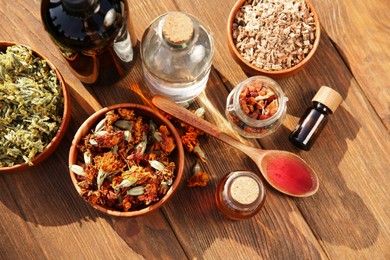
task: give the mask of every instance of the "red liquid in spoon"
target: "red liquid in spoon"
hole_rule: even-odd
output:
[[[267,170],[267,175],[269,180],[275,187],[288,193],[294,195],[303,195],[312,190],[315,184],[315,179],[314,181],[310,173],[302,163],[298,159],[287,157],[273,157],[268,161]]]

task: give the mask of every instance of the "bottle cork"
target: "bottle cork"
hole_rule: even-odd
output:
[[[216,204],[221,213],[230,219],[237,220],[247,219],[257,214],[263,206],[265,199],[266,191],[259,177],[255,173],[248,171],[235,171],[224,176],[219,183],[215,194]]]
[[[192,19],[184,13],[176,12],[172,12],[174,13],[169,13],[165,19],[163,26],[162,31],[164,37],[170,44],[179,46],[184,44],[188,42],[192,38],[194,30],[194,25]]]
[[[315,101],[321,103],[326,106],[334,113],[343,100],[340,94],[336,91],[331,88],[326,86],[322,86],[313,98],[312,101]]]

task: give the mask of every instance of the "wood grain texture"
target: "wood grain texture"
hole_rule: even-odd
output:
[[[345,1],[339,0],[312,0],[320,17],[321,24],[325,27],[328,34],[342,57],[356,79],[359,85],[373,106],[389,132],[390,130],[390,42],[390,29],[389,25],[390,19],[390,15],[388,11],[390,8],[390,1],[374,0],[369,2],[362,0],[349,0]]]
[[[66,136],[62,142],[59,149],[48,159],[49,163],[45,163],[21,174],[0,176],[2,186],[0,200],[2,221],[0,225],[0,259],[80,258],[92,259],[96,258],[107,259],[115,258],[119,259],[132,258],[130,259],[151,258],[159,254],[167,258],[183,258],[183,252],[163,214],[159,211],[144,218],[136,218],[129,222],[119,221],[100,214],[85,203],[78,195],[69,182],[67,159],[71,140],[80,124],[92,113],[101,107],[92,95],[87,90],[68,69],[60,54],[43,28],[40,18],[40,1],[15,1],[11,2],[0,0],[0,6],[1,22],[0,38],[28,45],[44,53],[60,70],[69,86],[76,91],[72,91],[72,120]],[[149,239],[165,248],[172,245],[172,250],[160,254],[161,249],[157,247],[150,248]],[[120,235],[127,234],[126,240]]]
[[[243,154],[211,137],[200,137],[201,146],[208,158],[208,162],[202,164],[202,168],[209,173],[211,180],[205,188],[188,188],[185,180],[191,176],[191,168],[197,159],[188,153],[182,185],[173,198],[161,209],[146,216],[128,219],[108,217],[97,212],[84,202],[75,191],[68,175],[67,162],[70,143],[79,125],[94,111],[102,106],[125,102],[133,102],[151,105],[151,95],[144,80],[139,55],[130,73],[121,81],[111,86],[84,87],[68,69],[40,22],[40,1],[16,0],[12,1],[0,0],[0,39],[20,42],[35,48],[47,56],[59,68],[68,84],[72,87],[72,120],[66,136],[57,150],[44,164],[20,174],[0,176],[0,259],[48,258],[127,259],[153,258],[172,259],[196,258],[217,259],[328,259],[388,259],[389,227],[388,207],[389,189],[387,175],[390,164],[388,154],[390,150],[388,126],[389,102],[388,87],[388,42],[386,38],[388,13],[379,11],[388,9],[388,1],[376,0],[367,7],[364,1],[312,1],[320,16],[323,28],[320,45],[313,59],[304,70],[289,78],[278,80],[289,98],[287,119],[278,131],[260,141],[239,139],[247,144],[270,149],[284,149],[300,155],[320,174],[320,191],[310,198],[296,199],[278,193],[268,185],[265,205],[258,215],[246,221],[231,221],[222,216],[215,207],[214,193],[219,180],[229,171],[244,169],[258,172],[252,161]],[[232,133],[224,114],[226,95],[235,85],[247,77],[229,55],[225,39],[225,24],[234,0],[223,1],[189,0],[138,1],[128,0],[135,33],[139,41],[147,25],[155,18],[166,11],[183,10],[199,18],[213,33],[215,44],[214,64],[206,90],[192,106],[205,106],[207,110],[206,119],[223,130]],[[320,85],[327,85],[339,91],[345,100],[333,116],[310,152],[301,151],[291,145],[287,137]],[[347,14],[347,6],[353,10]]]
[[[386,239],[389,235],[386,226],[388,222],[381,217],[385,215],[389,186],[385,181],[387,169],[390,163],[385,151],[390,149],[388,133],[375,113],[368,103],[364,99],[366,88],[362,92],[354,77],[345,65],[345,57],[340,57],[340,50],[334,46],[334,42],[326,33],[326,27],[322,36],[321,47],[317,52],[314,59],[304,71],[290,78],[278,80],[284,88],[290,99],[288,103],[289,109],[289,118],[282,129],[270,137],[264,138],[261,143],[266,149],[285,149],[298,153],[318,171],[321,177],[321,186],[319,194],[305,200],[298,200],[297,204],[300,212],[311,227],[316,227],[313,231],[320,240],[327,255],[336,258],[344,254],[352,258],[365,255],[366,257],[387,255],[386,248]],[[299,151],[290,144],[287,138],[289,132],[297,122],[297,119],[310,104],[310,100],[321,85],[328,85],[339,91],[343,96],[345,101],[341,108],[337,111],[314,148],[308,153]],[[223,42],[224,36],[219,29],[227,19],[214,19],[210,22],[208,8],[213,10],[212,15],[216,17],[226,17],[228,13],[219,2],[217,9],[213,2],[208,5],[191,5],[190,1],[177,1],[180,9],[195,13],[209,22],[210,29],[217,28],[214,34],[217,42]],[[236,84],[234,80],[241,77],[235,69],[235,65],[228,56],[221,61],[216,53],[215,66],[219,68],[219,72],[234,82],[228,88]],[[389,101],[389,95],[384,94],[378,103],[382,105]],[[216,52],[227,54],[223,47]],[[350,205],[344,201],[347,197],[351,197]],[[350,250],[341,250],[344,245]],[[388,108],[381,110],[388,114]],[[381,87],[385,92],[390,89]],[[331,138],[341,134],[340,138]],[[386,58],[384,64],[390,61]],[[356,147],[366,147],[363,150]],[[371,183],[369,189],[366,183]],[[359,189],[364,184],[365,189]],[[344,229],[348,232],[339,232]],[[352,48],[358,48],[358,44]],[[328,148],[331,152],[327,153]]]

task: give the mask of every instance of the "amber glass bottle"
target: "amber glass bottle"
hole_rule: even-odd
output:
[[[235,220],[240,220],[247,219],[255,215],[259,212],[265,201],[266,191],[259,177],[255,173],[247,171],[235,171],[237,172],[232,172],[223,177],[218,186],[215,195],[216,204],[218,209],[228,218]]]
[[[132,35],[128,10],[128,6],[126,0],[43,0],[41,6],[41,14],[43,23],[45,28],[62,53],[73,73],[83,82],[89,84],[101,84],[112,83],[124,76],[131,66],[134,57],[133,50],[136,38]]]
[[[292,132],[289,137],[290,141],[295,145],[300,148],[304,150],[310,150],[312,146],[327,123],[328,121],[328,115],[334,113],[342,101],[342,98],[340,94],[334,90],[326,86],[322,86],[316,94],[312,100],[312,106],[307,109],[302,116],[298,124]]]

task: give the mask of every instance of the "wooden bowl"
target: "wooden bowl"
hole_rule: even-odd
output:
[[[120,108],[126,108],[134,110],[136,114],[147,119],[151,119],[158,125],[165,124],[174,139],[176,146],[175,150],[171,154],[172,161],[176,163],[175,175],[175,179],[166,194],[158,201],[151,204],[150,205],[138,210],[130,211],[125,212],[94,204],[87,201],[92,207],[106,214],[114,216],[125,217],[130,217],[139,216],[155,210],[159,208],[169,200],[178,188],[183,175],[184,163],[184,152],[180,136],[174,126],[162,115],[158,112],[148,107],[139,104],[126,103],[122,104],[118,104],[104,108],[96,112],[87,119],[80,127],[76,133],[72,142],[69,154],[69,166],[76,164],[80,156],[78,152],[77,146],[81,141],[83,137],[89,133],[96,125],[96,124],[102,120],[108,111]],[[75,173],[70,170],[70,176],[74,186],[81,197],[81,189],[78,184]]]
[[[304,67],[309,61],[313,56],[319,44],[320,38],[320,25],[319,21],[318,16],[313,6],[309,0],[305,0],[308,6],[312,12],[314,16],[315,26],[316,30],[315,35],[315,40],[312,48],[304,59],[297,64],[292,67],[288,69],[277,70],[265,70],[255,66],[244,59],[237,49],[234,43],[233,38],[233,22],[235,18],[236,14],[240,8],[247,0],[238,0],[233,7],[229,15],[227,25],[227,37],[228,47],[231,54],[233,58],[240,66],[245,72],[251,75],[263,75],[274,78],[278,78],[287,77],[292,75],[303,69]]]
[[[39,164],[49,157],[59,144],[65,133],[67,129],[71,117],[70,110],[70,102],[69,93],[65,82],[60,72],[44,55],[40,53],[35,50],[32,50],[34,55],[43,59],[46,60],[49,67],[55,71],[58,81],[61,86],[62,91],[64,100],[64,107],[61,124],[58,129],[56,134],[49,144],[44,148],[44,150],[35,157],[31,159],[32,165],[25,163],[21,163],[13,166],[7,167],[0,167],[0,173],[17,173],[23,170],[30,168]],[[19,45],[27,47],[31,49],[32,48],[22,44],[12,42],[4,41],[0,41],[0,51],[5,52],[8,46]]]

